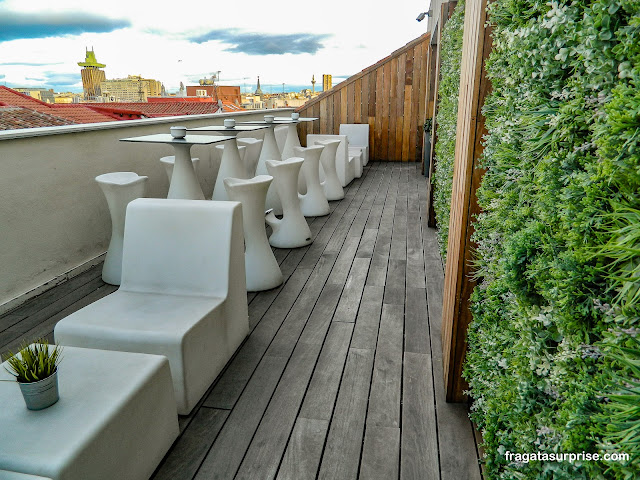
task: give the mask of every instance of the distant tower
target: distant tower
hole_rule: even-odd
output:
[[[90,52],[87,48],[85,62],[78,62],[78,65],[82,67],[81,74],[83,84],[84,96],[85,100],[94,100],[101,96],[101,92],[100,83],[106,80],[105,72],[101,69],[106,67],[106,65],[97,62],[93,48]]]
[[[261,89],[259,76],[258,75],[257,82],[257,87],[255,92],[254,95],[259,96],[263,96],[263,93]]]
[[[312,94],[315,94],[315,83],[316,83],[314,75],[312,75],[312,81],[311,79],[312,87]]]
[[[323,74],[323,91],[327,91],[331,89],[332,87],[332,75],[328,74]]]

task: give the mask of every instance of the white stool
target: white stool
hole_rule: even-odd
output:
[[[337,174],[336,167],[336,155],[340,140],[320,140],[313,142],[317,145],[322,145],[325,147],[321,155],[320,160],[323,172],[324,172],[324,179],[322,185],[325,195],[329,201],[340,200],[346,196]]]
[[[238,138],[237,141],[239,145],[246,147],[246,150],[244,158],[245,167],[247,172],[247,178],[252,178],[256,175],[256,171],[258,162],[262,148],[263,140],[249,137],[244,138]]]
[[[305,217],[314,217],[328,215],[330,211],[330,207],[319,179],[320,158],[325,146],[319,145],[308,147],[295,147],[294,152],[296,156],[304,158],[304,162],[299,176],[306,184],[306,194],[299,194],[300,204],[301,211]]]
[[[164,165],[166,173],[168,177],[169,183],[171,180],[175,163],[175,156],[166,156],[160,158],[160,162]],[[198,166],[200,162],[200,158],[191,158],[194,170],[197,175]]]
[[[278,220],[272,210],[266,214],[265,220],[274,231],[268,240],[271,245],[278,248],[295,248],[307,245],[312,242],[311,233],[300,207],[297,189],[298,175],[305,159],[293,157],[283,161],[268,160],[266,164],[268,171],[274,179],[273,183],[281,200],[283,209],[283,218]]]
[[[102,278],[104,282],[114,285],[121,285],[123,239],[127,204],[133,200],[144,196],[148,177],[140,176],[133,172],[114,172],[97,176],[95,180],[100,186],[106,198],[111,217],[112,231],[111,238],[103,265]]]
[[[72,480],[111,480],[115,479],[148,480],[179,434],[178,420],[169,364],[165,356],[118,352],[65,346],[58,372],[60,398],[57,403],[39,412],[31,412],[27,410],[18,386],[11,382],[0,381],[0,423],[3,433],[0,438],[0,478],[4,480],[46,478]],[[11,376],[0,366],[0,379],[7,380]],[[6,475],[5,471],[22,472],[25,477]]]
[[[358,148],[354,148],[348,147],[350,161],[354,161],[354,172],[355,178],[361,178],[363,171],[363,160],[364,152]]]
[[[242,206],[245,244],[245,266],[247,291],[262,291],[274,288],[283,283],[283,275],[267,238],[265,226],[265,198],[273,177],[266,175],[262,175],[247,179],[240,179],[228,178],[224,180],[225,187],[230,200],[241,202]]]

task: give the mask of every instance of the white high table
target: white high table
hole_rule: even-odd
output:
[[[44,478],[56,480],[147,480],[160,462],[179,433],[176,405],[168,360],[163,356],[87,349],[65,346],[58,370],[60,399],[55,404],[41,411],[28,411],[16,382],[0,381],[0,479],[19,479]],[[6,380],[12,377],[0,366],[0,379]]]
[[[240,156],[236,136],[241,132],[258,130],[267,128],[267,125],[237,125],[233,127],[226,127],[222,125],[215,125],[188,129],[187,131],[192,133],[207,132],[225,133],[228,137],[217,137],[224,138],[229,141],[225,144],[218,173],[213,191],[212,200],[230,200],[223,183],[225,178],[234,178],[247,179],[246,170]]]
[[[217,143],[233,139],[235,140],[235,136],[213,136],[187,135],[183,138],[175,138],[170,134],[156,134],[144,136],[119,139],[126,142],[159,143],[169,144],[174,148],[175,154],[175,161],[173,174],[171,180],[167,198],[174,199],[182,199],[203,200],[204,196],[192,163],[190,151],[193,145],[205,145]]]

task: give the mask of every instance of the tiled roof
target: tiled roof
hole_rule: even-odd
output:
[[[215,113],[218,109],[217,103],[209,102],[172,102],[174,101],[164,102],[155,101],[151,103],[114,103],[92,104],[91,108],[97,111],[107,111],[120,110],[133,112],[137,112],[146,117],[158,117],[187,115],[208,114]]]
[[[92,109],[85,105],[79,104],[64,105],[50,104],[41,101],[11,89],[5,86],[0,86],[0,106],[11,106],[27,108],[33,111],[66,119],[74,123],[93,123],[114,121],[114,118]],[[43,127],[48,125],[39,125]],[[53,124],[47,126],[55,126]]]
[[[42,113],[23,107],[14,107],[0,106],[0,130],[5,130],[42,127],[66,125],[77,123],[68,119]]]

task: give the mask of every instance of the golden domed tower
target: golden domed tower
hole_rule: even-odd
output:
[[[86,57],[84,62],[78,62],[79,66],[84,67],[81,72],[85,100],[94,100],[101,96],[101,92],[100,83],[106,80],[105,72],[100,68],[106,68],[105,64],[98,63],[92,46],[92,51],[86,50]]]

